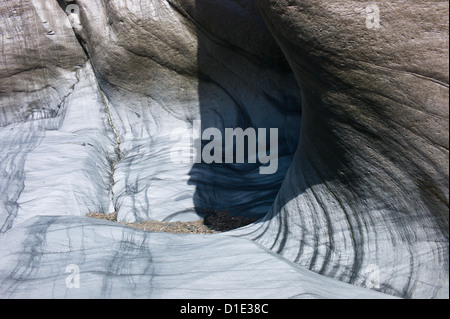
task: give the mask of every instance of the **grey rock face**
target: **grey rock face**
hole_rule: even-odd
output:
[[[0,298],[42,297],[47,298],[375,298],[401,297],[440,298],[448,296],[448,1],[390,3],[382,1],[369,7],[357,1],[335,1],[209,0],[85,1],[6,1],[0,4],[2,59],[0,63]],[[196,135],[193,129],[198,120],[203,128],[279,128],[279,166],[276,175],[260,175],[259,164],[195,164],[187,160]],[[264,218],[252,226],[220,235],[200,236],[146,233],[108,222],[82,218],[87,212],[117,212],[120,221],[162,220],[195,220],[208,210],[227,210],[234,214]],[[73,282],[72,270],[80,275]]]
[[[74,35],[72,28],[66,26],[66,15],[61,10],[56,1],[35,1],[31,2],[9,1],[3,1],[0,8],[1,21],[0,30],[2,37],[2,56],[0,84],[1,88],[0,94],[2,115],[0,119],[1,126],[24,121],[55,117],[60,109],[64,101],[73,90],[73,86],[78,82],[76,76],[77,66],[83,65],[87,59]]]
[[[365,281],[367,269],[376,266],[381,275],[380,291],[405,297],[448,297],[448,131],[449,127],[448,106],[448,1],[395,3],[380,1],[375,9],[356,1],[271,1],[260,0],[259,4],[269,27],[286,55],[301,87],[303,99],[303,117],[301,138],[296,156],[273,207],[254,238],[274,251],[316,272],[358,285]],[[376,17],[370,15],[379,11],[379,25],[374,25]]]

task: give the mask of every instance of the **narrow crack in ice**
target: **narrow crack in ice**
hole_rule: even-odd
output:
[[[114,189],[115,181],[114,177],[115,173],[115,167],[119,161],[120,162],[122,158],[120,146],[121,144],[121,140],[119,135],[114,125],[111,114],[107,99],[101,88],[97,78],[95,75],[95,79],[98,91],[100,95],[105,108],[105,112],[108,118],[108,122],[115,136],[116,144],[115,149],[116,147],[116,155],[117,155],[116,159],[111,162],[111,170],[110,191],[110,195],[111,199],[112,207],[114,207],[114,211],[117,211],[115,204],[115,198]],[[93,69],[92,63],[91,66]],[[91,63],[90,61],[89,59],[89,63]]]

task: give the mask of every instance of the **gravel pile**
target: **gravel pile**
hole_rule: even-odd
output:
[[[248,218],[239,216],[232,216],[227,212],[214,211],[206,213],[206,214],[204,219],[190,222],[170,222],[150,221],[146,221],[138,223],[128,223],[120,222],[120,224],[146,231],[157,232],[164,232],[180,234],[213,234],[223,232],[242,227],[257,221],[257,219]],[[106,214],[102,213],[90,213],[85,216],[92,218],[109,220],[110,221],[117,222],[117,213]]]

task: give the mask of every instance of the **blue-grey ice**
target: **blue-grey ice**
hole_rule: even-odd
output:
[[[0,7],[0,298],[448,298],[449,170],[448,1],[409,1],[393,3],[384,0],[369,8],[361,1],[315,0],[139,0],[73,0],[4,0]],[[274,174],[261,174],[261,162],[200,164],[190,160],[198,137],[194,123],[201,123],[200,131],[215,127],[225,136],[226,128],[278,129],[277,169]],[[259,220],[243,228],[215,235],[187,235],[146,232],[108,221],[88,218],[87,213],[118,213],[119,222],[198,220],[214,209]]]

